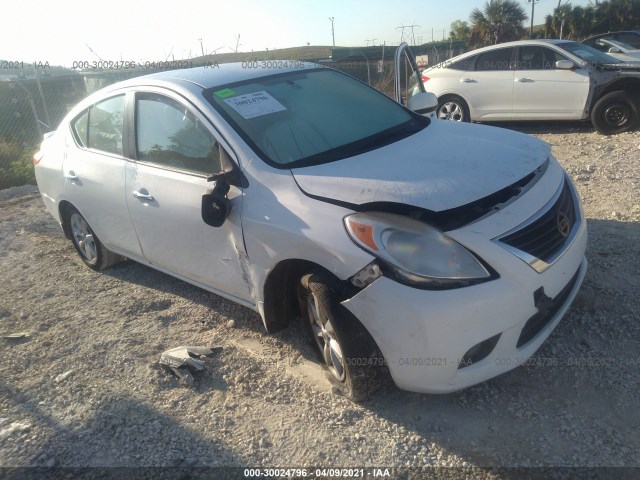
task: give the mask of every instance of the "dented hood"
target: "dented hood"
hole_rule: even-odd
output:
[[[500,128],[469,124],[447,122],[437,120],[416,134],[384,147],[352,157],[321,165],[292,169],[292,173],[303,192],[316,197],[358,205],[374,202],[393,202],[416,206],[437,212],[462,206],[487,196],[512,184],[526,176],[542,164],[550,155],[550,145],[523,134]]]

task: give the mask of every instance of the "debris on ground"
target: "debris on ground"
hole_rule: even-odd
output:
[[[17,332],[19,333],[15,333],[4,335],[0,335],[0,338],[11,340],[14,339],[19,339],[28,338],[32,335],[28,332]]]
[[[60,383],[64,381],[75,373],[74,370],[69,370],[59,375],[55,378],[55,382],[58,383]]]
[[[200,346],[180,346],[164,351],[160,357],[160,365],[169,368],[179,379],[180,385],[187,386],[191,386],[194,382],[193,371],[199,371],[205,368],[205,361],[197,358],[203,356],[210,357],[222,350],[222,347],[217,347],[211,348]]]

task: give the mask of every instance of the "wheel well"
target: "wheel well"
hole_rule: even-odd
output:
[[[297,294],[297,288],[300,278],[307,273],[320,270],[326,273],[328,277],[334,279],[338,288],[340,297],[347,298],[355,288],[347,281],[343,281],[339,279],[327,269],[313,262],[300,259],[288,259],[278,263],[268,275],[264,287],[264,321],[268,333],[274,333],[287,327],[290,320],[300,315]]]
[[[74,208],[70,202],[64,200],[59,202],[59,215],[63,231],[66,237],[71,240],[72,236],[71,237],[71,232],[69,228],[68,222],[66,221],[67,211],[70,208]]]
[[[593,103],[594,104],[601,98],[605,95],[614,92],[619,91],[623,91],[635,97],[638,102],[640,102],[640,79],[632,78],[624,78],[616,81],[609,85],[606,85],[595,97]]]
[[[453,98],[458,99],[464,102],[464,103],[468,108],[468,104],[466,100],[461,96],[457,94],[449,93],[450,94],[445,94],[438,98],[438,102],[441,103],[450,98]]]

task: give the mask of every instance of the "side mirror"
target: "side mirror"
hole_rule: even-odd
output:
[[[608,53],[621,53],[620,49],[616,47],[613,46],[608,49]]]
[[[428,92],[424,93],[418,93],[414,95],[409,98],[408,107],[411,110],[417,113],[425,115],[436,111],[438,103],[437,97],[432,92]]]
[[[209,225],[215,227],[220,227],[229,215],[232,206],[230,201],[227,197],[230,187],[229,183],[224,176],[219,176],[212,187],[208,187],[202,197],[201,215],[204,222]]]
[[[568,60],[558,60],[560,61],[556,61],[555,65],[557,69],[568,70],[570,70],[574,68],[574,64],[572,61]]]

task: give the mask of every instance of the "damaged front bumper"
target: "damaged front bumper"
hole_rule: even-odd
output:
[[[571,245],[551,267],[540,273],[495,244],[486,246],[486,252],[477,252],[499,271],[501,277],[482,284],[451,290],[423,290],[403,285],[383,276],[377,279],[342,304],[362,322],[375,340],[383,355],[393,378],[398,387],[406,390],[427,393],[447,393],[471,386],[513,369],[527,360],[541,345],[557,325],[570,306],[578,291],[586,273],[587,262],[584,256],[587,238],[586,225],[584,219]]]

